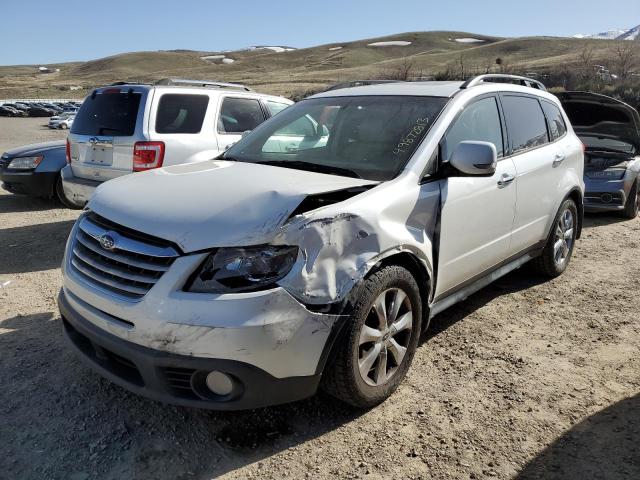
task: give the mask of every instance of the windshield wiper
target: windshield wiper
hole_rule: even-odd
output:
[[[361,178],[360,175],[353,170],[341,167],[307,162],[301,161],[273,160],[271,161],[265,161],[255,162],[255,163],[282,167],[310,171],[314,172],[331,174],[357,178]]]

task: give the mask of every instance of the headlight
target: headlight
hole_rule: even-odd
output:
[[[21,169],[25,170],[30,169],[35,169],[43,159],[42,155],[37,156],[23,157],[18,157],[12,160],[9,164],[7,168],[12,169]]]
[[[622,168],[611,168],[606,170],[596,171],[591,171],[585,173],[588,178],[596,179],[617,180],[622,179],[626,173],[626,169]]]
[[[187,287],[187,291],[207,293],[223,293],[255,290],[269,287],[286,276],[295,262],[298,254],[298,248],[291,246],[277,246],[265,245],[257,247],[238,248],[221,248],[209,255],[205,260]]]

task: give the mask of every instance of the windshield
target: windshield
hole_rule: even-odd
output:
[[[448,100],[440,97],[410,96],[354,96],[350,97],[321,98],[304,100],[286,109],[262,125],[227,151],[222,158],[253,163],[263,163],[293,168],[381,181],[392,179],[402,170]]]

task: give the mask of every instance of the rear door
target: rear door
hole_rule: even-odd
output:
[[[252,130],[265,121],[267,117],[258,97],[242,96],[235,96],[231,94],[221,96],[217,119],[215,123],[215,127],[219,146],[222,152],[224,151],[241,139],[243,133]]]
[[[493,143],[498,153],[498,161],[495,174],[489,177],[451,175],[443,182],[438,271],[435,299],[440,300],[481,276],[510,256],[510,244],[516,206],[515,168],[512,159],[505,157],[505,144],[504,127],[497,98],[492,95],[474,101],[464,108],[443,138],[441,145],[441,156],[444,163],[448,162],[453,150],[461,141],[484,141]]]
[[[84,101],[74,120],[69,136],[71,159],[71,167],[76,177],[104,181],[133,172],[133,150],[136,140],[144,140],[143,131],[143,122],[148,89],[137,87],[125,86],[127,87],[109,87],[97,90]]]
[[[563,176],[561,171],[564,167],[563,163],[566,153],[560,139],[566,132],[566,126],[554,124],[555,129],[560,129],[557,141],[551,142],[547,123],[541,103],[537,97],[514,94],[502,94],[501,100],[505,116],[509,138],[509,151],[514,162],[517,175],[517,210],[512,239],[512,248],[514,252],[520,252],[546,239],[548,226],[555,211],[559,193],[563,191],[561,184]]]

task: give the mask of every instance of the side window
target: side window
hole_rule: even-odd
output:
[[[496,99],[492,97],[479,100],[467,106],[464,110],[458,117],[445,135],[443,143],[443,160],[448,161],[456,147],[461,141],[481,141],[493,143],[497,151],[498,157],[503,156],[504,152],[502,129],[499,112]]]
[[[209,100],[208,95],[166,94],[161,97],[159,103],[156,118],[155,129],[157,133],[166,134],[191,134],[200,133]]]
[[[289,104],[282,103],[280,102],[276,102],[272,100],[266,100],[265,104],[266,103],[270,113],[273,117],[275,115],[289,106]]]
[[[227,97],[223,100],[217,125],[218,133],[227,133],[240,134],[246,131],[252,130],[265,120],[264,114],[260,106],[259,101],[255,99]]]
[[[546,101],[542,101],[542,106],[548,122],[550,135],[552,140],[556,140],[561,137],[566,133],[567,129],[564,119],[560,110],[556,105]]]
[[[535,98],[519,96],[506,95],[502,99],[503,108],[505,112],[506,121],[512,148],[512,154],[516,154],[528,149],[540,146],[549,142],[546,121],[540,103]]]

